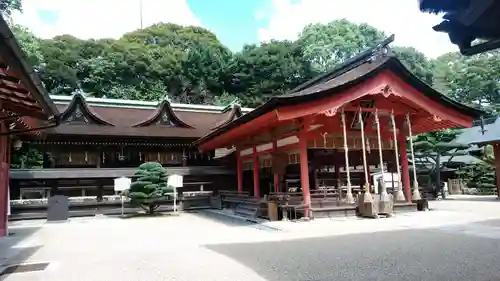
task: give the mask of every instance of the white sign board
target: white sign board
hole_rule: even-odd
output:
[[[167,185],[172,186],[176,188],[183,187],[183,176],[179,175],[170,175],[168,178]]]
[[[122,177],[120,178],[115,178],[114,181],[114,190],[117,192],[122,192],[126,190],[130,189],[131,181],[131,179],[126,177]]]

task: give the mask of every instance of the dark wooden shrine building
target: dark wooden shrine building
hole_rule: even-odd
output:
[[[444,13],[443,20],[441,23],[433,27],[435,31],[448,33],[451,42],[459,47],[461,53],[465,55],[472,55],[495,49],[500,48],[500,2],[493,0],[419,0],[420,9],[425,12],[438,13]]]
[[[45,131],[44,139],[32,138],[28,136],[21,138],[23,144],[37,149],[44,156],[40,169],[26,169],[12,170],[11,199],[48,197],[55,193],[71,196],[113,195],[113,179],[122,176],[131,176],[136,168],[142,163],[149,161],[158,162],[176,172],[187,176],[223,173],[214,158],[214,151],[200,152],[192,145],[194,141],[208,132],[228,123],[250,110],[235,104],[226,107],[170,103],[167,99],[161,102],[148,102],[94,98],[86,98],[80,93],[76,93],[72,96],[50,96],[61,113],[60,126]]]
[[[20,48],[7,24],[1,16],[0,19],[0,238],[6,235],[7,229],[8,193],[9,182],[10,148],[15,137],[21,136],[30,136],[35,138],[41,135],[38,130],[50,128],[58,125],[58,112],[31,66],[26,61],[24,55]]]
[[[383,175],[388,172],[388,165],[397,176],[403,189],[394,190],[396,201],[415,201],[421,198],[415,168],[410,176],[407,147],[410,151],[410,157],[414,158],[412,142],[407,146],[406,141],[416,134],[456,127],[471,127],[473,119],[478,117],[481,112],[458,103],[437,92],[416,77],[392,54],[388,45],[394,38],[390,37],[378,45],[356,56],[325,74],[301,85],[289,93],[275,97],[249,113],[212,131],[196,142],[202,151],[211,151],[217,148],[236,147],[238,186],[239,193],[246,191],[245,181],[249,177],[242,172],[251,168],[252,188],[246,190],[258,199],[263,195],[290,191],[284,179],[294,172],[298,174],[296,180],[301,202],[298,206],[304,207],[304,215],[308,217],[308,210],[318,209],[325,203],[324,198],[328,192],[335,194],[334,205],[341,201],[352,207],[354,193],[361,195],[360,206],[373,199],[371,193],[376,192],[380,199],[388,200],[384,188],[377,190],[369,169],[376,165]],[[274,189],[264,189],[260,182],[263,166],[272,168]],[[327,175],[329,171],[334,183],[318,183],[318,173]],[[318,199],[314,193],[319,189],[326,191]]]

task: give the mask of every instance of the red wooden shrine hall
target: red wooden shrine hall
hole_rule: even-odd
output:
[[[31,66],[26,62],[25,57],[4,19],[0,17],[0,132],[0,238],[6,235],[7,230],[8,190],[9,180],[10,150],[11,142],[16,134],[30,134],[34,137],[42,135],[39,130],[58,126],[58,112],[55,106],[50,99],[48,94]]]
[[[412,200],[406,143],[407,136],[456,127],[471,127],[473,119],[479,117],[482,112],[458,103],[439,93],[413,75],[391,52],[388,45],[395,38],[391,36],[376,46],[363,52],[330,71],[299,86],[286,94],[272,98],[266,103],[247,114],[211,132],[197,141],[198,148],[203,151],[219,148],[236,148],[238,184],[238,190],[242,190],[243,160],[253,158],[254,196],[260,196],[259,184],[259,157],[274,155],[278,152],[293,152],[299,155],[301,186],[305,205],[310,204],[310,195],[308,164],[308,148],[328,147],[346,151],[346,162],[360,162],[359,150],[364,152],[371,146],[376,150],[395,150],[399,157],[401,169],[400,174],[406,200]],[[381,152],[380,156],[381,162],[384,156]]]

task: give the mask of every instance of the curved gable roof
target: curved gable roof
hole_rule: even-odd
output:
[[[187,128],[195,128],[182,120],[177,116],[173,110],[169,101],[164,99],[158,106],[154,113],[147,119],[136,124],[132,127],[144,127],[152,125],[164,125],[176,127]]]
[[[85,98],[81,94],[75,93],[71,101],[67,107],[61,115],[61,121],[65,122],[70,122],[74,118],[76,114],[80,114],[80,112],[85,119],[86,117],[88,121],[98,125],[111,126],[115,125],[105,120],[98,115],[90,108],[86,102]]]
[[[227,113],[227,117],[222,120],[218,123],[216,124],[212,130],[216,130],[216,129],[225,125],[239,118],[243,115],[242,109],[240,105],[236,103],[234,103],[222,110],[222,113]]]

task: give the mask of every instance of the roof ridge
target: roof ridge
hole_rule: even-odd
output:
[[[324,73],[301,84],[286,94],[297,92],[315,85],[325,80],[329,80],[332,77],[336,77],[370,60],[385,48],[387,48],[389,44],[393,42],[395,38],[394,33],[388,37],[375,45],[365,50],[354,56],[342,63],[333,67],[331,70]]]
[[[149,101],[144,101],[121,99],[98,98],[94,97],[84,97],[87,103],[91,106],[98,106],[121,107],[148,107],[153,109],[156,108],[159,102]],[[220,113],[224,110],[225,106],[198,104],[176,103],[171,103],[172,108],[176,110],[191,110],[212,111],[216,113]],[[69,102],[72,100],[72,96],[56,95],[50,95],[51,100],[57,103]],[[254,109],[253,108],[241,107],[244,112],[248,112]]]

